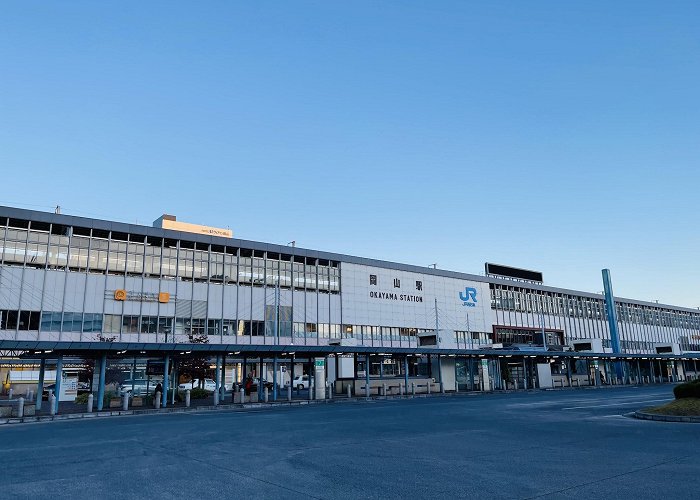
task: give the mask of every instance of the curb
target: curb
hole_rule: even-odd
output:
[[[53,415],[45,415],[20,418],[15,417],[9,418],[0,418],[0,426],[11,424],[36,423],[109,417],[198,412],[222,411],[239,412],[257,411],[280,408],[286,408],[324,404],[347,404],[352,403],[357,404],[368,402],[391,400],[399,400],[422,399],[437,397],[482,396],[493,394],[489,392],[459,392],[461,393],[431,394],[418,394],[414,396],[372,396],[368,398],[362,396],[349,399],[299,400],[268,403],[247,403],[193,406],[187,407],[169,407],[158,409],[152,408],[140,410],[106,410],[101,412],[85,413],[73,413]]]
[[[654,421],[675,422],[700,423],[700,416],[685,416],[663,415],[646,413],[641,411],[637,411],[633,413],[633,417],[638,419]]]

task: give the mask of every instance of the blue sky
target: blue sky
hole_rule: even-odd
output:
[[[2,204],[47,210],[61,204],[65,213],[149,224],[165,211],[187,221],[232,228],[237,237],[300,246],[475,273],[482,272],[485,261],[541,270],[548,284],[596,292],[602,290],[600,269],[610,267],[617,295],[693,307],[700,306],[698,187],[700,183],[700,2],[587,1],[575,2],[354,1],[350,2],[190,2],[16,2],[4,4],[0,24],[0,170],[3,174]]]

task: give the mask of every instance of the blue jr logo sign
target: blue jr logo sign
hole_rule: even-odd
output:
[[[470,287],[466,287],[464,291],[459,293],[459,298],[463,301],[463,306],[476,307],[477,299],[477,289]]]

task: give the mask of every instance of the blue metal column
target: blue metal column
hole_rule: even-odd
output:
[[[258,373],[258,382],[257,386],[258,402],[263,402],[264,398],[263,391],[264,393],[263,380],[263,357],[260,357],[259,364],[260,362],[260,367]]]
[[[293,354],[291,355],[290,368],[290,386],[292,386],[292,391],[295,391],[293,390],[297,388],[292,384],[294,384],[295,374],[295,355]],[[298,394],[298,389],[297,392]]]
[[[220,395],[219,400],[222,404],[224,402],[226,391],[225,385],[226,377],[226,354],[222,355],[221,377],[220,381],[221,381]],[[177,380],[175,383],[177,384]]]
[[[105,387],[106,365],[106,354],[103,354],[100,359],[99,376],[98,385],[97,406],[97,410],[100,411],[103,409]]]
[[[42,401],[43,389],[44,385],[45,369],[46,361],[43,357],[40,362],[39,379],[37,390],[36,406],[35,407],[37,412],[41,409]]]
[[[408,356],[404,356],[404,393],[406,396],[409,392],[408,383],[409,376],[408,375]]]
[[[365,379],[366,377],[365,384],[366,388],[365,389],[365,393],[367,396],[371,395],[370,384],[370,355],[369,352],[366,356],[366,363],[365,370],[366,374]]]
[[[611,277],[609,269],[603,269],[602,272],[606,308],[611,339],[611,346],[614,354],[620,354],[621,352],[617,318],[614,298],[613,293]],[[617,378],[623,379],[622,368],[619,362],[615,362],[615,369]]]
[[[277,400],[277,383],[278,377],[277,379],[278,361],[276,355],[273,359],[273,387],[272,400],[275,401]]]
[[[58,414],[59,402],[60,398],[62,377],[63,356],[59,354],[57,361],[56,373],[55,390],[56,403],[55,406],[55,414]]]
[[[167,394],[169,386],[169,368],[170,356],[168,353],[165,357],[164,364],[163,392],[161,396],[162,400],[162,406],[164,409],[167,405]]]
[[[221,392],[220,391],[221,380],[220,376],[221,362],[221,356],[217,354],[216,358],[215,379],[215,389],[217,393],[217,397],[220,397]]]

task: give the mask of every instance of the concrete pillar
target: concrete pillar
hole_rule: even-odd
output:
[[[60,399],[61,391],[62,374],[63,362],[63,356],[59,355],[57,360],[56,373],[55,392],[56,396],[55,405],[55,414],[58,414],[58,408]]]
[[[56,406],[57,408],[58,403],[57,399],[55,395],[51,394],[49,398],[49,411],[50,415],[55,415],[56,411]]]
[[[88,396],[87,409],[87,413],[92,413],[93,411],[94,400],[94,396],[91,392]]]
[[[100,359],[99,366],[98,392],[97,396],[98,400],[97,403],[97,410],[100,411],[103,409],[104,400],[105,384],[106,362],[107,354],[103,354]]]
[[[18,400],[18,412],[17,414],[18,418],[23,418],[24,414],[25,397],[20,397]]]
[[[122,409],[125,411],[128,410],[129,398],[128,393],[126,390],[123,395]]]
[[[263,402],[263,389],[262,385],[263,369],[263,357],[260,357],[259,362],[258,381],[257,385],[258,391],[257,390],[258,396],[258,402]]]
[[[160,391],[156,391],[154,397],[155,410],[156,409],[160,409],[162,400],[161,397],[162,395]]]
[[[352,397],[351,392],[351,384],[348,384],[347,387],[347,396],[349,400]]]
[[[186,407],[190,407],[191,403],[191,394],[190,389],[187,389],[185,392],[185,405]]]
[[[46,361],[43,357],[40,362],[39,379],[37,390],[36,411],[41,410],[42,403],[44,382]]]

